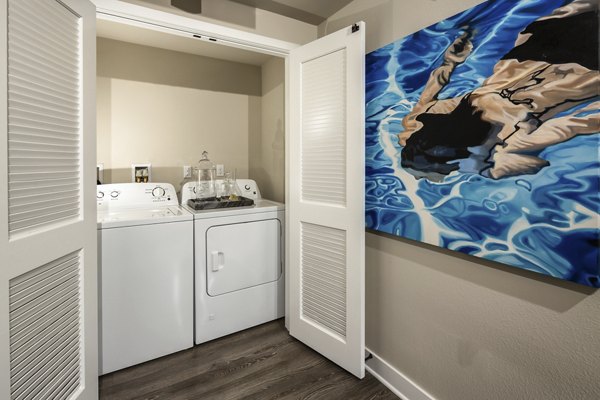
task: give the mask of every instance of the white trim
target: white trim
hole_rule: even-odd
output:
[[[9,323],[9,273],[4,263],[7,263],[6,256],[9,250],[8,241],[8,148],[8,128],[8,81],[8,20],[8,0],[0,0],[0,53],[2,57],[0,61],[0,143],[3,143],[0,147],[0,178],[0,252],[2,259],[2,268],[0,268],[0,398],[10,399],[10,346]]]
[[[97,8],[97,19],[106,20],[187,37],[196,35],[201,37],[197,40],[214,41],[221,44],[281,57],[287,56],[290,50],[300,45],[253,33],[181,16],[137,5],[116,0],[92,0]]]
[[[289,90],[290,84],[290,62],[289,57],[285,57],[284,105],[284,122],[285,126],[284,133],[284,169],[284,202],[287,203],[290,198],[290,191],[289,178],[291,149],[289,144],[291,140],[290,133],[290,94]],[[289,267],[290,263],[289,252],[289,236],[290,238],[289,222],[285,226],[285,241],[284,246],[285,264],[285,287],[284,291],[285,305],[285,327],[289,332],[290,328],[289,320],[290,312],[289,285],[289,280],[290,274]],[[289,207],[285,207],[285,221],[290,221]]]
[[[366,363],[366,370],[374,376],[378,380],[395,394],[404,400],[435,400],[435,398],[406,376],[378,355],[367,349],[372,356]]]

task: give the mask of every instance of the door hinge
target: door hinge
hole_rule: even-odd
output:
[[[359,25],[356,23],[352,25],[351,32],[354,33],[358,31],[359,31],[360,28]]]

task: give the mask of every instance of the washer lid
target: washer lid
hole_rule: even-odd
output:
[[[122,210],[102,211],[98,212],[97,219],[98,228],[111,228],[133,226],[152,224],[186,221],[192,220],[193,216],[186,210],[179,206],[173,206],[169,207],[147,208],[142,208]]]

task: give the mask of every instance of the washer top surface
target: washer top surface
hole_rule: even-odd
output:
[[[254,200],[255,204],[253,206],[225,208],[221,209],[199,210],[195,210],[187,206],[187,202],[190,198],[194,198],[195,194],[194,190],[196,185],[196,182],[189,182],[184,185],[181,192],[182,196],[182,207],[193,214],[195,219],[201,219],[261,213],[276,211],[281,211],[285,209],[285,204],[261,198],[260,192],[255,181],[248,179],[238,179],[237,182],[243,196]]]
[[[97,185],[97,218],[98,228],[111,228],[183,221],[194,219],[191,214],[179,205],[174,187],[167,183],[129,183],[125,184]]]
[[[252,206],[243,207],[206,210],[194,210],[186,205],[181,206],[186,210],[193,214],[195,220],[196,219],[215,218],[220,217],[242,215],[261,213],[284,210],[284,204],[267,200],[255,200],[255,204]]]

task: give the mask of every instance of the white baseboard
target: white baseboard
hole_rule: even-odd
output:
[[[373,356],[366,363],[366,370],[372,374],[377,379],[403,400],[435,400],[434,397],[429,394],[415,383],[379,356],[368,349],[365,349]]]

